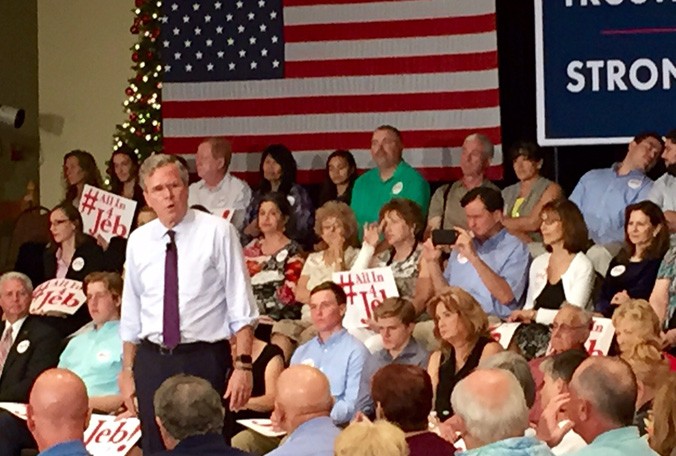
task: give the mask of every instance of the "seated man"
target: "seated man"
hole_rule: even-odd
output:
[[[658,205],[662,210],[667,220],[670,233],[672,233],[671,238],[671,246],[676,245],[676,129],[672,129],[665,137],[664,150],[662,155],[666,168],[666,172],[660,178],[656,180],[649,195],[649,199]]]
[[[251,189],[247,183],[228,172],[232,154],[232,150],[230,142],[223,138],[209,138],[199,145],[195,156],[197,173],[201,180],[190,185],[189,190],[189,206],[200,205],[204,207],[210,212],[218,216],[223,216],[223,212],[227,210],[232,211],[231,222],[240,231],[243,227],[246,212],[252,197]]]
[[[340,430],[333,422],[330,416],[334,407],[328,378],[319,370],[313,367],[305,365],[294,365],[283,371],[277,382],[277,394],[275,400],[275,406],[272,416],[273,423],[287,434],[287,438],[282,445],[267,455],[274,456],[332,456],[334,440],[338,435]]]
[[[403,146],[401,134],[394,126],[384,125],[377,128],[372,135],[371,148],[371,155],[377,166],[361,175],[355,182],[352,194],[351,206],[355,214],[361,238],[364,224],[378,222],[380,207],[393,198],[405,198],[416,202],[426,215],[429,203],[430,189],[428,182],[412,167],[402,160]]]
[[[220,396],[207,380],[197,377],[183,374],[179,374],[164,381],[155,393],[153,403],[157,422],[163,442],[167,450],[154,454],[159,455],[190,456],[243,456],[247,454],[226,445],[222,432],[225,412]]]
[[[291,359],[290,365],[302,364],[312,366],[320,370],[328,377],[332,395],[335,401],[330,415],[336,424],[342,424],[351,420],[358,411],[368,414],[373,408],[369,392],[369,382],[377,367],[376,362],[365,346],[342,326],[342,320],[345,313],[347,300],[346,294],[340,286],[332,282],[324,282],[311,290],[309,307],[313,324],[317,331],[317,336],[299,347],[294,353]]]
[[[439,261],[440,252],[429,239],[424,244],[424,267],[420,274],[419,283],[420,287],[432,287],[434,292],[438,292],[448,285],[460,287],[468,292],[478,301],[486,313],[504,319],[510,315],[511,311],[519,307],[526,288],[530,257],[526,244],[507,232],[502,223],[504,201],[499,191],[484,187],[477,187],[466,194],[461,202],[468,220],[469,231],[459,227],[454,227],[458,235],[445,271],[442,273]]]
[[[655,163],[664,146],[663,140],[657,133],[645,132],[634,137],[622,162],[615,164],[610,168],[592,170],[583,175],[570,196],[570,200],[578,206],[588,227],[590,238],[600,247],[592,249],[589,254],[596,270],[605,276],[608,265],[613,256],[617,254],[625,237],[624,227],[625,209],[628,205],[647,199],[654,182],[645,174]]]
[[[499,188],[485,177],[485,173],[489,166],[494,154],[494,146],[488,137],[482,134],[474,133],[466,137],[462,146],[462,152],[460,160],[460,166],[462,173],[462,178],[452,184],[445,184],[438,188],[433,195],[430,203],[427,226],[427,236],[433,229],[450,229],[456,226],[467,229],[467,219],[460,203],[463,197],[471,190],[480,186],[490,188],[499,191]]]
[[[26,275],[16,272],[9,272],[0,276],[0,305],[5,321],[0,326],[2,333],[0,340],[0,402],[28,403],[29,393],[37,377],[45,370],[57,365],[62,346],[61,336],[49,326],[41,322],[39,317],[29,315],[29,310],[33,288],[30,280]],[[35,445],[25,422],[4,410],[0,410],[0,455],[18,455],[22,448],[29,448]]]
[[[386,298],[375,310],[375,321],[382,339],[383,349],[373,354],[380,365],[392,364],[410,364],[426,369],[430,355],[412,336],[415,325],[416,313],[412,303],[406,299],[396,298]]]

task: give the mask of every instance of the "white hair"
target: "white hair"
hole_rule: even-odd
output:
[[[8,280],[18,280],[22,282],[25,288],[30,295],[33,291],[33,285],[31,279],[26,275],[20,272],[12,271],[2,274],[0,277],[0,289]]]
[[[464,141],[471,141],[475,140],[480,142],[483,148],[484,158],[490,162],[494,156],[494,146],[492,142],[486,135],[479,133],[473,133],[466,137]]]
[[[478,369],[478,371],[491,371],[503,377],[503,382],[506,387],[494,393],[501,396],[497,401],[494,397],[476,394],[471,387],[472,376],[463,379],[455,387],[451,396],[451,402],[454,412],[462,418],[469,433],[480,442],[485,445],[509,438],[522,435],[528,427],[528,411],[523,390],[519,382],[510,371],[499,369]]]
[[[171,155],[165,154],[154,154],[144,160],[139,170],[139,184],[144,191],[147,191],[145,180],[149,177],[159,168],[173,163],[177,168],[182,181],[187,187],[189,182],[189,175],[187,170],[177,158]]]
[[[526,404],[529,408],[534,404],[536,393],[536,385],[529,365],[524,357],[516,353],[509,351],[502,351],[491,356],[480,362],[479,368],[490,368],[503,369],[512,373],[520,383],[526,400]]]

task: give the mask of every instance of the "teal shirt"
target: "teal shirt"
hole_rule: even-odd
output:
[[[405,198],[416,202],[421,208],[425,217],[428,210],[430,198],[430,187],[428,182],[413,168],[402,160],[391,177],[385,181],[381,179],[378,168],[371,169],[362,175],[356,180],[352,193],[351,205],[356,217],[361,238],[364,223],[372,223],[378,221],[379,212],[383,205],[394,198]]]
[[[69,369],[78,375],[84,381],[89,396],[93,397],[120,394],[117,379],[122,367],[122,343],[119,333],[119,321],[108,321],[100,328],[78,335],[70,341],[60,358],[58,367]]]
[[[629,426],[608,431],[596,437],[592,443],[578,451],[570,454],[573,456],[658,456],[658,454],[649,447],[646,439],[639,436],[638,428],[634,426]]]

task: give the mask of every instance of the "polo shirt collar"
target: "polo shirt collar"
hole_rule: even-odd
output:
[[[406,167],[410,166],[402,159],[399,163],[395,169],[395,170],[391,177],[385,180],[381,179],[379,169],[378,172],[378,177],[380,181],[384,184],[394,179],[399,177]]]
[[[508,231],[503,227],[499,232],[494,235],[483,242],[479,242],[479,241],[475,239],[475,244],[478,248],[482,250],[486,249],[490,249],[501,242],[505,237]]]

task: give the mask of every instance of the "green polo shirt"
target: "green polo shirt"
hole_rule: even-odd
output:
[[[430,187],[427,181],[413,168],[402,160],[391,177],[383,182],[377,168],[372,169],[363,174],[356,180],[352,193],[351,206],[355,214],[358,223],[360,240],[364,223],[372,223],[377,221],[381,207],[393,198],[405,198],[416,202],[422,209],[424,217],[426,216],[430,199]]]

